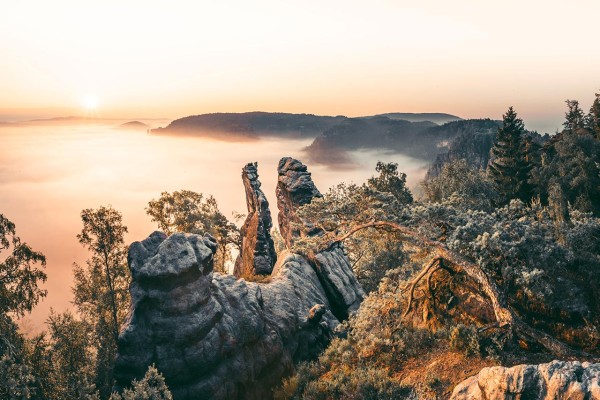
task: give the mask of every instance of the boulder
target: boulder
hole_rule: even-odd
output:
[[[562,399],[600,399],[600,364],[594,364],[586,362],[581,363],[576,361],[553,361],[547,364],[533,365],[520,365],[509,368],[500,366],[484,368],[476,375],[467,379],[456,386],[452,394],[451,400],[539,400]]]

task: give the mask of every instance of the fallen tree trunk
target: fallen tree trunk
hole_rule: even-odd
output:
[[[483,292],[490,300],[498,326],[512,331],[516,336],[525,340],[530,340],[545,348],[551,354],[560,358],[585,355],[566,344],[541,331],[534,328],[525,322],[509,308],[505,297],[496,284],[480,266],[458,253],[447,248],[443,243],[426,238],[414,230],[394,222],[384,221],[373,221],[352,227],[348,232],[340,236],[333,236],[323,235],[323,239],[330,243],[342,242],[361,230],[368,228],[385,229],[391,229],[402,234],[407,241],[418,247],[425,247],[430,248],[433,259],[408,285],[410,289],[406,313],[408,313],[414,300],[413,295],[416,285],[426,276],[436,270],[435,266],[441,260],[445,260],[445,267],[456,272],[463,272],[479,284]]]

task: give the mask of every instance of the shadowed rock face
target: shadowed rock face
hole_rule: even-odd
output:
[[[284,250],[274,266],[269,283],[256,283],[213,272],[213,257],[218,243],[210,236],[177,233],[168,237],[160,232],[154,232],[146,240],[131,244],[128,260],[132,275],[130,312],[119,337],[115,371],[116,389],[128,386],[132,379],[140,379],[152,363],[163,374],[175,399],[271,399],[273,386],[279,384],[282,377],[291,373],[298,362],[315,358],[328,344],[340,321],[358,308],[364,294],[341,247],[337,246],[316,255],[312,263],[299,255]],[[314,196],[320,195],[304,166],[294,159],[282,159],[278,194],[289,200],[287,211],[280,212],[280,221],[290,219],[281,212],[294,213],[298,206],[311,201]],[[264,212],[269,206],[260,202],[259,187],[252,187],[252,174],[256,177],[256,165],[251,164],[244,168],[253,198]],[[245,234],[253,234],[248,227]]]
[[[271,273],[276,260],[276,254],[273,241],[270,234],[272,223],[271,215],[266,197],[260,188],[261,184],[258,178],[257,163],[249,163],[242,170],[242,179],[245,189],[248,215],[241,229],[242,245],[241,253],[236,262],[234,271],[234,275],[241,277],[256,274],[266,275]]]
[[[146,240],[131,244],[129,259],[133,280],[130,290],[132,297],[131,312],[119,337],[115,376],[119,387],[127,386],[131,380],[143,376],[148,366],[154,363],[164,376],[175,399],[263,399],[271,397],[271,388],[279,382],[281,377],[292,372],[295,363],[316,357],[327,345],[334,329],[340,323],[329,310],[329,302],[311,265],[298,255],[284,254],[276,276],[270,284],[259,284],[212,272],[212,264],[216,243],[212,237],[178,233],[167,238],[161,232],[155,232]]]
[[[455,387],[451,400],[505,400],[579,399],[600,399],[600,364],[574,362],[554,361],[548,364],[532,365],[519,365],[511,368],[501,367],[491,367],[482,369],[479,374],[467,379]]]

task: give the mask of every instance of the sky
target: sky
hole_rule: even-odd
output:
[[[209,112],[276,111],[355,116],[389,112],[446,112],[466,118],[489,117],[498,119],[512,104],[530,129],[553,132],[562,123],[566,99],[578,99],[586,111],[600,88],[600,53],[597,40],[600,2],[596,0],[548,1],[482,1],[478,0],[372,1],[233,1],[69,0],[39,1],[26,0],[3,3],[0,31],[0,121],[81,114],[91,109],[100,116],[126,118],[172,118]]]

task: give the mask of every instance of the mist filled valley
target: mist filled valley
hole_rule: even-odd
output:
[[[76,236],[81,230],[80,212],[84,209],[111,205],[123,214],[124,224],[128,227],[127,242],[141,240],[158,227],[145,212],[148,202],[165,191],[190,190],[214,196],[225,216],[232,220],[232,212],[247,213],[241,169],[248,162],[258,162],[264,191],[270,201],[274,201],[277,164],[283,155],[306,159],[304,148],[312,143],[312,138],[286,139],[275,137],[256,137],[242,140],[226,132],[219,138],[149,134],[145,127],[118,129],[124,121],[93,122],[84,120],[58,123],[42,122],[20,126],[0,127],[0,142],[2,146],[0,157],[0,210],[16,224],[19,233],[32,247],[47,255],[48,282],[44,285],[49,294],[26,319],[25,323],[34,333],[41,330],[51,307],[58,312],[72,308],[72,263],[85,261],[88,252],[78,242]],[[324,190],[342,181],[361,182],[375,173],[375,165],[378,160],[398,162],[407,175],[412,188],[425,176],[427,161],[387,151],[365,150],[352,152],[352,164],[341,168],[324,164],[311,164],[313,179]],[[145,121],[151,127],[167,125],[169,121]]]

